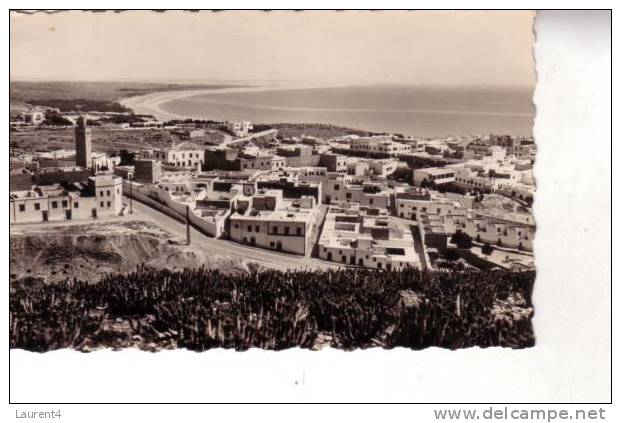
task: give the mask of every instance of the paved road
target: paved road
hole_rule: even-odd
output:
[[[261,132],[254,133],[245,137],[239,138],[233,138],[223,141],[218,145],[222,148],[227,148],[234,144],[246,142],[258,137],[274,134],[278,131],[272,129],[261,131]]]
[[[204,251],[218,255],[228,256],[257,262],[268,267],[280,269],[307,269],[330,268],[338,268],[339,266],[318,259],[271,251],[239,244],[228,240],[210,238],[192,227],[190,234],[192,244]],[[152,222],[180,238],[185,240],[186,234],[186,226],[173,218],[134,199],[133,204],[133,217]]]

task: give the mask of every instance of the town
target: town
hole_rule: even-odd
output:
[[[350,133],[325,138],[311,135],[282,136],[276,128],[244,121],[159,121],[150,117],[135,120],[130,113],[61,112],[55,108],[33,107],[11,117],[11,138],[44,130],[73,134],[75,148],[38,149],[11,142],[10,175],[10,224],[15,225],[70,221],[105,222],[108,218],[131,217],[135,202],[147,206],[154,215],[164,214],[188,226],[187,244],[191,243],[189,227],[199,231],[203,236],[306,260],[311,259],[332,265],[398,270],[409,266],[424,269],[484,269],[499,268],[517,271],[534,269],[533,248],[535,225],[531,211],[535,186],[533,169],[536,147],[532,138],[496,134],[427,138],[390,134],[361,135]],[[139,131],[142,140],[152,132],[168,134],[150,149],[147,142],[122,148],[96,148],[91,131],[106,128],[110,137]]]

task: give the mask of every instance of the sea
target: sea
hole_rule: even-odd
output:
[[[324,123],[376,132],[398,133],[407,136],[430,137],[506,134],[517,136],[532,136],[535,109],[532,100],[534,87],[429,87],[389,85],[286,89],[273,90],[201,94],[170,100],[159,105],[161,110],[178,115],[219,120],[248,120],[258,123]]]

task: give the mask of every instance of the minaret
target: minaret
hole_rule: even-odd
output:
[[[77,124],[75,128],[75,138],[76,160],[76,165],[82,167],[90,169],[92,167],[91,152],[91,130],[86,123],[86,119],[81,115],[77,120]]]

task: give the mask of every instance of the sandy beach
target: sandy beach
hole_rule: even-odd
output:
[[[208,118],[208,116],[175,114],[162,109],[161,105],[168,102],[188,97],[209,94],[239,93],[250,92],[273,91],[302,89],[325,88],[340,87],[344,85],[326,84],[310,84],[269,85],[237,87],[205,89],[193,89],[173,91],[157,92],[144,95],[123,98],[119,100],[120,104],[131,109],[137,114],[153,115],[156,118],[161,121],[177,119],[198,118]]]
[[[441,87],[431,89],[414,86],[356,84],[280,83],[256,81],[246,86],[213,87],[180,89],[124,98],[120,102],[138,114],[151,115],[161,121],[191,119],[232,120],[247,120],[265,123],[283,122],[301,124],[322,123],[376,132],[387,132],[418,136],[448,136],[491,133],[507,133],[523,136],[531,136],[534,112],[531,101],[531,93],[527,90],[499,90],[472,88],[468,91]]]

